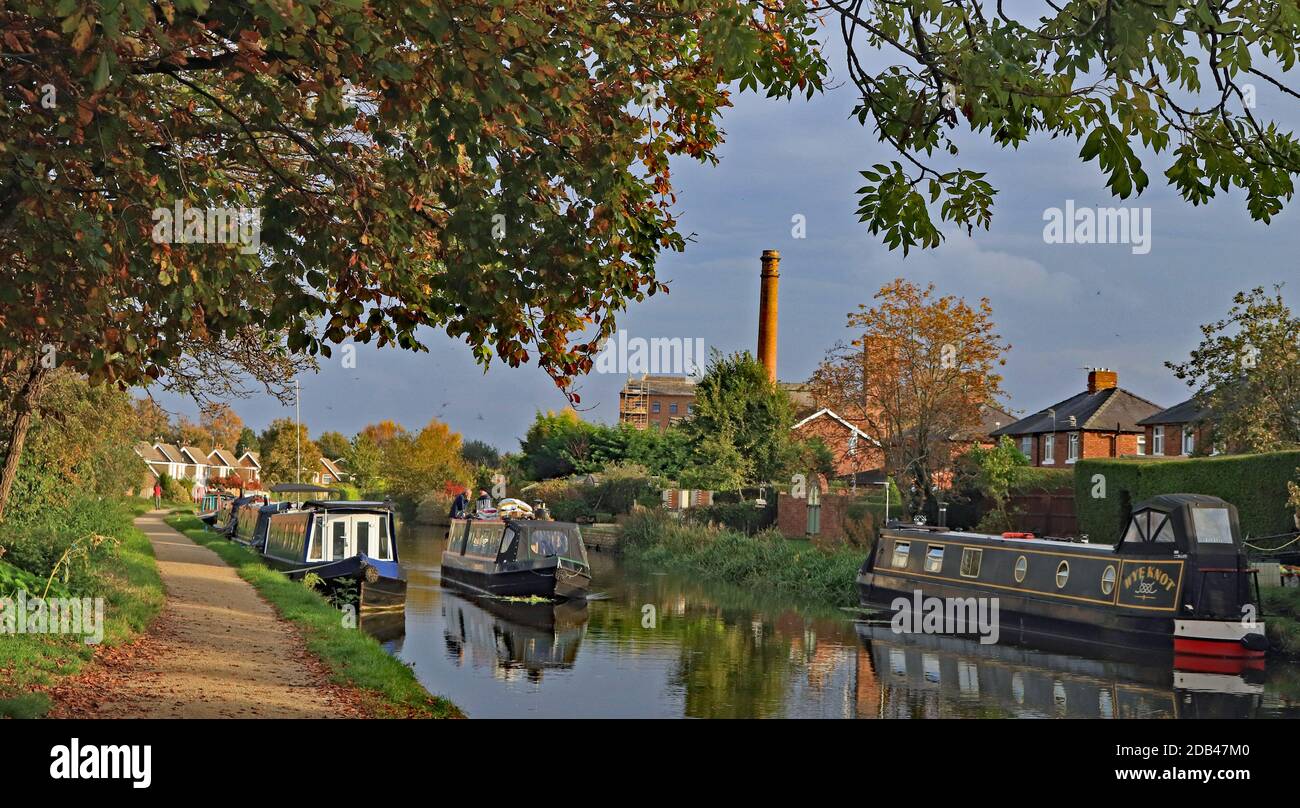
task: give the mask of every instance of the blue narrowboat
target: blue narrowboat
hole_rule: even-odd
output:
[[[229,537],[236,542],[260,551],[264,547],[271,516],[277,513],[286,512],[294,507],[292,502],[276,502],[256,506],[250,505],[241,508]]]
[[[286,572],[291,578],[299,579],[312,572],[335,587],[357,587],[360,603],[365,606],[384,607],[405,604],[406,579],[399,565],[393,505],[386,501],[307,501],[298,509],[268,514],[264,542],[260,551],[267,563]]]

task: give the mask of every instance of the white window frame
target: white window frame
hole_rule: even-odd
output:
[[[1185,426],[1182,431],[1182,440],[1181,444],[1182,454],[1190,456],[1196,451],[1196,439],[1194,427],[1189,426]]]
[[[1164,426],[1154,426],[1152,433],[1152,444],[1151,451],[1152,455],[1164,455]]]
[[[1032,461],[1033,457],[1033,440],[1032,436],[1023,436],[1020,443],[1020,451],[1028,459]]]
[[[1080,439],[1080,433],[1076,432],[1070,432],[1068,438],[1067,459],[1067,463],[1072,464],[1076,462],[1079,458],[1081,440]]]
[[[1042,447],[1042,464],[1055,464],[1054,453],[1055,433],[1048,433],[1043,436]]]
[[[1136,436],[1136,455],[1141,456],[1145,456],[1146,452],[1146,436],[1144,432]]]

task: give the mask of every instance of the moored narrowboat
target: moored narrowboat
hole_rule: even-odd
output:
[[[202,499],[197,516],[202,522],[210,527],[216,523],[221,513],[223,503],[227,505],[234,500],[233,495],[222,493],[208,493]]]
[[[238,521],[240,511],[246,507],[255,509],[269,502],[268,495],[261,493],[248,494],[232,499],[228,505],[222,504],[219,509],[218,516],[213,526],[218,531],[228,536],[232,534]]]
[[[1023,534],[988,535],[917,526],[889,525],[856,578],[862,605],[893,606],[897,599],[938,598],[953,602],[980,597],[997,600],[1001,639],[1031,643],[1036,639],[1066,639],[1109,646],[1190,656],[1261,659],[1267,649],[1255,575],[1242,548],[1236,508],[1220,499],[1190,493],[1157,496],[1138,505],[1116,546],[1031,538]]]
[[[441,560],[442,579],[476,592],[497,596],[566,599],[585,598],[590,585],[590,567],[578,524],[530,519],[451,519],[446,549]]]
[[[271,516],[277,513],[285,512],[295,507],[291,502],[276,502],[260,505],[246,505],[240,509],[229,537],[235,542],[259,550],[264,546]]]
[[[361,605],[374,607],[403,605],[405,601],[406,579],[399,565],[394,513],[392,503],[361,501],[308,501],[299,509],[270,514],[267,523],[265,541],[260,551],[267,563],[286,572],[291,578],[299,579],[312,572],[334,587],[356,587]]]

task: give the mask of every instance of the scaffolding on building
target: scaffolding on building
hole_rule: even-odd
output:
[[[636,428],[641,429],[647,428],[649,424],[649,400],[650,390],[648,382],[644,377],[636,380],[630,376],[620,395],[620,421],[630,424]]]

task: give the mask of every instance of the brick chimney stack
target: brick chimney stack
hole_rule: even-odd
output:
[[[761,257],[762,268],[761,278],[758,342],[757,358],[767,369],[770,379],[775,382],[777,377],[778,293],[780,256],[778,250],[764,250]]]
[[[1100,390],[1113,389],[1117,387],[1118,378],[1117,373],[1106,368],[1090,368],[1088,374],[1088,384],[1087,389],[1088,393],[1094,393]]]

